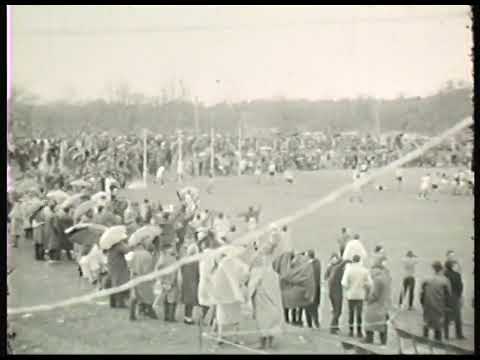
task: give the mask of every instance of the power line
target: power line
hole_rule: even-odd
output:
[[[413,22],[440,22],[454,19],[465,18],[470,15],[466,12],[459,12],[450,14],[438,15],[410,16],[382,17],[359,17],[344,19],[325,18],[312,21],[294,22],[280,24],[262,25],[240,25],[236,26],[218,25],[209,26],[205,25],[165,26],[152,26],[133,28],[119,28],[89,29],[77,30],[70,28],[62,28],[58,27],[46,28],[19,28],[15,29],[15,35],[26,36],[43,36],[47,35],[62,36],[83,36],[94,35],[101,36],[129,34],[179,33],[202,32],[225,32],[241,30],[245,30],[256,31],[264,29],[284,29],[298,27],[321,26],[331,26],[335,25],[356,23],[367,24],[392,23],[408,25]]]

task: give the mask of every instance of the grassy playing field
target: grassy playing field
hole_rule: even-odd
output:
[[[430,265],[433,260],[444,260],[447,249],[454,249],[462,265],[465,288],[464,322],[467,339],[462,345],[473,348],[473,333],[474,313],[471,303],[474,291],[473,262],[474,243],[470,238],[473,233],[473,196],[453,196],[446,193],[436,193],[431,201],[423,201],[416,198],[420,178],[426,170],[405,170],[406,182],[402,191],[397,191],[392,174],[379,181],[389,188],[382,193],[371,188],[365,190],[363,204],[350,204],[346,196],[324,207],[314,214],[291,225],[292,238],[298,250],[315,249],[324,267],[331,253],[337,250],[336,239],[342,226],[346,226],[360,234],[367,249],[371,251],[376,244],[383,244],[387,252],[394,285],[394,302],[397,302],[402,277],[400,259],[408,250],[412,250],[422,259],[418,269],[417,285],[426,276],[431,274]],[[162,321],[144,320],[129,323],[127,310],[110,310],[107,298],[101,301],[27,316],[14,316],[11,321],[18,333],[15,347],[18,353],[196,353],[200,351],[199,330],[196,326],[183,325],[183,307],[178,307],[177,316],[178,324],[167,324]],[[227,215],[235,215],[253,205],[262,204],[261,224],[265,224],[302,208],[340,186],[351,181],[351,173],[343,171],[322,171],[298,174],[292,186],[278,177],[273,184],[256,184],[253,177],[216,178],[213,194],[205,194],[206,179],[199,179],[186,183],[201,188],[201,207],[224,211]],[[11,279],[10,307],[37,305],[65,299],[91,291],[91,287],[78,278],[76,267],[70,263],[50,265],[33,261],[33,247],[30,241],[23,241],[15,252],[17,268]],[[341,351],[336,340],[327,334],[326,328],[330,319],[328,300],[322,299],[322,330],[285,335],[277,342],[275,352],[292,353],[337,353]],[[153,185],[144,190],[129,190],[125,192],[128,197],[140,201],[147,198],[167,204],[176,203],[175,184],[170,184],[163,188]],[[416,312],[401,313],[398,318],[404,327],[420,334],[421,318],[420,305],[416,296],[415,304]],[[230,346],[212,349],[212,342],[204,339],[202,351],[229,352],[249,352]],[[249,346],[255,346],[256,336],[246,336],[245,340]],[[252,329],[255,325],[249,320],[242,325],[242,329]],[[391,347],[395,348],[397,342],[390,336]],[[346,321],[346,307],[341,322]],[[242,231],[245,226],[236,220]]]

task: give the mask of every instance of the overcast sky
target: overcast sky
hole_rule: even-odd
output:
[[[399,94],[421,96],[431,94],[449,79],[472,82],[472,63],[470,57],[472,45],[471,23],[469,6],[189,6],[12,6],[11,15],[13,82],[27,88],[46,100],[71,98],[82,99],[107,96],[107,86],[126,83],[135,91],[151,95],[160,95],[162,90],[181,79],[192,95],[207,103],[277,97],[317,99],[327,99],[367,95],[390,98]]]

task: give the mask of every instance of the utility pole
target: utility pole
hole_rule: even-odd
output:
[[[240,117],[238,129],[238,150],[239,154],[238,159],[238,174],[239,176],[241,175],[241,171],[242,153],[242,125],[243,111],[240,115]]]
[[[375,129],[378,137],[382,136],[381,135],[381,122],[379,114],[379,102],[380,101],[376,100],[374,106],[374,111]]]
[[[198,108],[198,97],[195,97],[194,106],[194,119],[195,131],[197,137],[199,134],[199,125]]]
[[[144,129],[144,141],[143,162],[143,174],[144,186],[147,187],[147,131],[148,130]]]
[[[214,155],[215,157],[214,150],[214,129],[212,125],[210,135],[211,139],[210,150],[211,154],[210,163],[211,174],[213,178],[215,172],[214,169]]]
[[[183,174],[183,148],[182,135],[181,131],[178,131],[177,135],[178,153],[178,163],[177,165],[179,174]],[[178,179],[181,180],[183,179]]]

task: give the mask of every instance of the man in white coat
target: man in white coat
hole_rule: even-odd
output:
[[[367,263],[366,262],[367,256],[368,255],[366,250],[363,244],[360,240],[360,238],[359,234],[355,234],[352,239],[347,242],[345,246],[345,249],[342,256],[344,261],[346,260],[353,261],[353,257],[357,254],[360,258],[360,262],[363,264]]]

